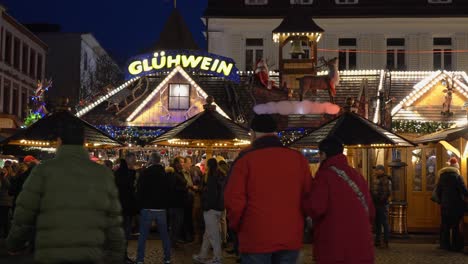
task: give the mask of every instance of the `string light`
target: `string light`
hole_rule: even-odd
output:
[[[440,53],[440,51],[430,50],[392,50],[392,53],[414,54],[427,54]],[[346,52],[353,53],[358,53],[377,54],[386,54],[389,52],[386,50],[361,50],[349,49],[351,50],[346,50]],[[326,52],[341,52],[344,50],[340,49],[330,49],[318,48],[317,51]],[[464,49],[460,50],[444,50],[444,53],[468,53],[468,50]]]

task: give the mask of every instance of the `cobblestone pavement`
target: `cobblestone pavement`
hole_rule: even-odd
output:
[[[437,245],[433,244],[423,244],[395,243],[390,245],[390,249],[376,249],[376,264],[388,264],[386,263],[396,264],[468,264],[468,256],[461,253],[456,253],[448,252],[437,249]],[[179,264],[193,263],[191,258],[194,253],[198,253],[199,245],[195,244],[188,244],[179,249],[173,251],[172,263]],[[147,256],[146,254],[145,264],[158,264],[162,263],[162,248],[160,240],[152,240],[147,242],[146,248]],[[303,257],[302,264],[310,264],[314,263],[312,259],[312,249],[311,245],[306,245],[302,252]],[[130,241],[129,248],[129,255],[135,258],[136,252],[137,241]],[[236,263],[234,257],[225,253],[223,261],[224,264],[232,264]]]

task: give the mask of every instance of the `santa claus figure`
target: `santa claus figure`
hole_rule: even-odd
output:
[[[255,74],[260,82],[263,86],[270,90],[273,88],[278,88],[273,81],[269,79],[269,70],[267,65],[263,58],[256,63],[255,68]]]

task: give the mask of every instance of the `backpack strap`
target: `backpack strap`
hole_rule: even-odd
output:
[[[369,213],[369,209],[367,203],[363,194],[355,182],[349,178],[345,171],[341,170],[340,170],[334,166],[329,167],[342,179],[343,179],[358,197],[359,200],[367,213]]]

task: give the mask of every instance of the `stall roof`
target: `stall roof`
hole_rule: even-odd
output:
[[[342,140],[344,144],[348,146],[365,147],[388,147],[392,146],[399,147],[409,147],[414,146],[414,144],[403,138],[354,113],[347,112],[323,125],[314,131],[292,143],[291,147],[299,147],[318,146],[319,143],[328,136],[335,136]]]
[[[109,135],[74,115],[68,111],[58,111],[47,115],[33,124],[29,127],[20,131],[12,136],[0,142],[0,144],[5,145],[11,144],[16,145],[28,145],[25,143],[21,143],[22,140],[42,142],[46,142],[55,141],[57,137],[57,131],[58,127],[57,125],[64,122],[71,125],[84,127],[85,135],[85,142],[94,146],[106,146],[108,147],[123,146],[124,144],[113,138]]]
[[[467,139],[468,135],[468,126],[463,126],[465,127],[461,127],[451,128],[443,130],[416,138],[413,143],[419,144],[432,143],[436,143],[443,140],[450,141],[463,137],[463,138]]]

